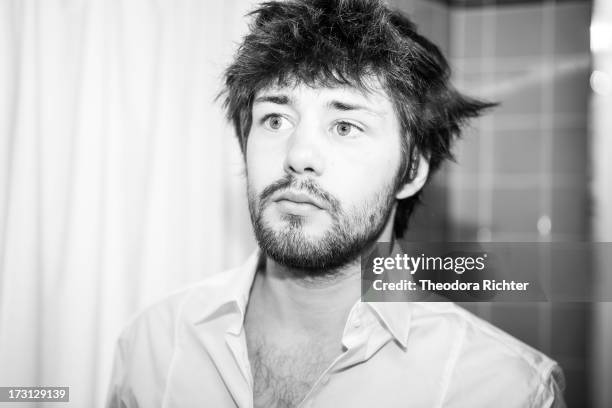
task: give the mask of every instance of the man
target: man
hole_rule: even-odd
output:
[[[110,407],[491,407],[547,407],[561,405],[562,374],[552,360],[451,303],[360,303],[360,259],[377,241],[391,242],[405,231],[410,214],[427,179],[450,154],[451,141],[460,134],[460,124],[490,105],[462,96],[449,85],[447,63],[436,47],[418,34],[408,19],[377,1],[355,0],[321,1],[297,0],[265,3],[253,12],[254,21],[226,75],[225,105],[244,154],[251,219],[260,250],[240,269],[214,275],[154,306],[136,318],[120,337],[109,401]]]

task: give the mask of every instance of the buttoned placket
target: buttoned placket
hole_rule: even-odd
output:
[[[345,351],[340,354],[320,376],[306,396],[298,406],[298,408],[310,408],[314,406],[317,394],[323,386],[327,386],[332,379],[334,373],[345,368],[365,361],[368,357],[370,346],[370,333],[375,330],[373,317],[367,314],[366,305],[358,301],[349,314],[343,335],[342,340]]]
[[[218,313],[209,319],[195,323],[193,332],[206,353],[210,357],[234,402],[239,408],[253,408],[253,397],[249,367],[245,365],[242,351],[246,349],[246,343],[238,308],[231,305],[223,305]],[[167,380],[180,383],[181,390],[188,386],[194,387],[194,391],[199,390],[200,398],[205,398],[205,395],[201,395],[203,384],[198,384],[198,380],[191,375],[184,378],[186,373],[193,372],[193,368],[183,370],[176,368],[177,378]],[[189,356],[179,352],[174,366],[178,367],[185,365],[190,367],[191,362]],[[181,400],[174,395],[173,389],[168,389],[168,400],[174,401]],[[167,407],[183,406],[170,404]],[[224,336],[219,336],[220,331]]]
[[[253,386],[252,381],[252,377],[246,344],[244,337],[244,332],[241,332],[238,336],[231,333],[227,333],[226,338],[226,342],[236,361],[244,378],[251,387]]]
[[[326,386],[330,382],[334,372],[349,364],[343,364],[347,357],[348,356],[356,357],[360,362],[361,355],[355,355],[355,349],[358,345],[353,346],[355,347],[348,348],[335,359],[330,365],[321,375],[313,385],[311,389],[298,406],[298,408],[309,408],[313,406],[317,394],[323,386]],[[351,358],[352,362],[355,359]]]
[[[230,350],[248,388],[248,393],[249,397],[246,404],[242,401],[236,401],[240,407],[253,408],[254,403],[253,398],[254,381],[248,356],[248,350],[246,340],[246,335],[243,324],[244,320],[244,314],[243,309],[239,305],[237,319],[239,319],[234,326],[228,329],[225,336],[227,346]],[[243,300],[242,306],[246,304],[245,298]],[[244,392],[240,392],[241,396]]]

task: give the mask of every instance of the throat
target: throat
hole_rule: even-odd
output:
[[[359,279],[346,279],[340,284],[312,287],[299,284],[286,276],[271,273],[270,268],[260,265],[254,279],[247,306],[244,324],[248,354],[253,379],[255,407],[296,407],[306,397],[316,382],[342,353],[342,332],[350,309],[359,298]]]
[[[258,408],[268,407],[272,408],[295,407],[304,399],[321,376],[342,352],[342,334],[345,318],[339,319],[337,323],[316,318],[316,314],[305,321],[295,314],[292,324],[288,324],[291,319],[278,319],[274,312],[265,301],[265,297],[256,281],[251,291],[244,324],[248,354],[253,380],[254,407]]]
[[[249,300],[249,307],[259,312],[263,320],[282,329],[288,328],[293,331],[309,331],[315,337],[327,337],[333,333],[340,335],[347,317],[350,310],[359,299],[361,288],[360,269],[347,270],[337,274],[334,278],[328,277],[321,277],[317,279],[306,279],[297,277],[285,268],[268,259],[263,267],[256,274]]]

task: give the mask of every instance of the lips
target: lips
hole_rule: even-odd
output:
[[[283,191],[277,195],[274,199],[275,203],[276,202],[286,201],[298,204],[308,204],[316,207],[320,209],[325,209],[325,205],[320,201],[314,197],[308,194],[302,192],[288,191]]]

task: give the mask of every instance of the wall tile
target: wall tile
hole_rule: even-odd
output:
[[[555,74],[553,85],[554,89],[554,111],[560,113],[564,113],[585,112],[587,108],[590,94],[590,84],[589,86],[590,70],[585,66],[581,66],[577,65],[575,69],[566,69]]]
[[[547,84],[546,79],[542,75],[542,71],[541,67],[532,62],[527,64],[522,70],[506,72],[506,71],[498,72],[495,76],[495,84],[493,88],[496,100],[500,102],[500,106],[494,112],[499,115],[534,114],[542,113],[544,108],[543,103]]]
[[[463,58],[469,58],[480,57],[482,54],[482,29],[483,13],[481,9],[469,9],[465,10],[459,9],[453,12],[451,16],[451,28],[454,32],[451,36],[451,55]]]
[[[516,337],[521,340],[536,347],[539,345],[539,311],[537,306],[529,305],[511,305],[493,304],[491,312],[492,322],[503,330],[510,332]]]
[[[543,10],[541,5],[538,4],[534,5],[526,5],[519,7],[501,7],[497,9],[495,20],[495,34],[496,44],[495,55],[499,57],[517,56],[540,55],[543,51],[543,44],[541,40],[543,33]]]
[[[588,169],[588,152],[587,150],[588,138],[586,129],[558,129],[553,131],[552,144],[552,167],[550,171],[562,177],[564,176],[573,175],[573,179],[580,180],[584,183]]]
[[[575,234],[585,238],[588,231],[588,221],[589,217],[587,205],[588,193],[586,185],[576,188],[554,188],[552,191],[552,212],[551,216],[552,226],[553,233]]]
[[[555,358],[582,358],[587,354],[588,344],[588,340],[587,335],[589,331],[590,323],[590,315],[592,311],[588,304],[578,303],[569,303],[564,305],[560,304],[552,310],[552,330],[556,334],[552,340],[552,353]],[[578,333],[583,335],[576,335]]]
[[[533,131],[496,131],[494,137],[494,150],[495,154],[494,169],[495,173],[508,174],[532,174],[541,171],[542,140],[542,136],[541,132]]]
[[[493,193],[493,229],[506,232],[527,233],[537,233],[537,221],[540,215],[540,193],[539,189],[533,188],[515,189],[494,188]]]
[[[592,9],[592,5],[587,2],[574,3],[572,2],[565,2],[557,5],[555,9],[554,40],[554,49],[556,53],[581,53],[589,49],[589,28]]]
[[[559,363],[564,369],[564,373],[566,381],[565,400],[567,407],[591,407],[590,394],[588,387],[589,382],[588,379],[589,374],[586,367],[570,368],[564,368],[566,365],[564,361],[560,359]]]

